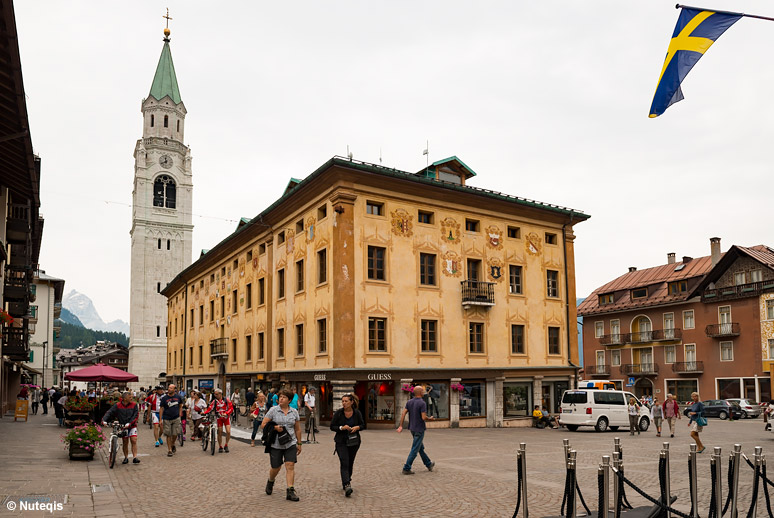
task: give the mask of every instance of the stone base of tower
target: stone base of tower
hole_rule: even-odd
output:
[[[157,386],[164,379],[159,379],[159,373],[166,372],[167,354],[166,343],[163,342],[159,344],[146,344],[138,343],[130,344],[129,348],[128,369],[129,372],[138,376],[138,382],[129,384],[132,389],[137,389],[141,387]]]

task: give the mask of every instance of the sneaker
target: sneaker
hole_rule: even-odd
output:
[[[172,453],[176,453],[176,447],[174,444],[172,447]]]
[[[227,444],[223,449],[224,452],[227,453],[229,452],[229,449]]]
[[[273,491],[274,481],[270,480],[267,480],[265,491],[267,495],[271,495]]]
[[[155,447],[159,447],[160,445],[159,441],[156,441],[155,443]]]
[[[345,495],[346,497],[350,497],[353,491],[350,484],[348,484],[344,487]]]
[[[429,466],[427,466],[428,471],[432,472],[434,468],[435,464],[432,460]]]
[[[223,453],[223,446],[222,446],[218,448],[218,453]]]
[[[170,450],[167,455],[168,457],[172,457],[174,455]]]
[[[314,433],[316,434],[320,433],[319,429],[314,429]]]
[[[300,500],[298,496],[295,491],[294,487],[290,486],[292,487],[287,488],[286,497],[287,500],[294,501],[298,501]]]
[[[406,469],[402,470],[402,474],[405,475],[411,475],[415,474],[415,472],[411,470],[404,470]]]
[[[136,458],[133,459],[133,464],[139,464],[141,462],[140,459]]]
[[[158,441],[160,445],[163,445],[164,443],[163,439],[161,438],[160,437]]]
[[[128,464],[129,461],[128,458],[125,458],[122,462],[122,464]]]

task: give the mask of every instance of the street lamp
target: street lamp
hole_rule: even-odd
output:
[[[43,387],[47,387],[46,381],[46,377],[47,359],[48,361],[47,354],[47,349],[48,341],[44,341],[43,344],[43,378],[42,385]]]

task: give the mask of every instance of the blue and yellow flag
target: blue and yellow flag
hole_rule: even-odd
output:
[[[714,42],[732,25],[741,18],[742,14],[726,13],[686,8],[682,8],[677,24],[673,33],[651,107],[649,117],[653,118],[663,114],[668,107],[684,98],[680,87],[681,83],[693,67]]]

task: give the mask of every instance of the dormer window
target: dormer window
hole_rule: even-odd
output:
[[[645,298],[648,296],[648,292],[647,288],[638,288],[632,290],[630,295],[632,300]]]
[[[685,292],[687,291],[687,281],[680,281],[670,282],[668,286],[668,292],[670,295]]]
[[[604,294],[599,296],[599,304],[601,305],[612,304],[614,301],[614,296],[611,292],[610,294]]]

